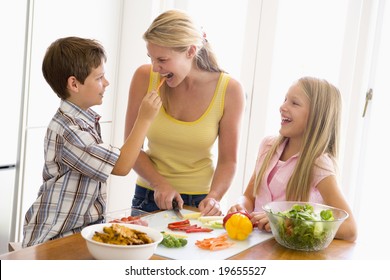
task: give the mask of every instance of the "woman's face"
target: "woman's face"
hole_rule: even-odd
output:
[[[171,87],[175,87],[183,81],[190,71],[192,66],[193,55],[191,55],[191,48],[185,52],[178,52],[170,48],[159,46],[151,43],[147,43],[147,51],[152,63],[154,72],[159,72],[163,76],[167,77],[166,83]]]
[[[287,93],[284,101],[280,108],[281,120],[281,127],[279,131],[282,136],[290,138],[302,139],[304,132],[306,128],[310,110],[310,103],[308,98],[298,84],[293,84],[295,85],[291,86]]]

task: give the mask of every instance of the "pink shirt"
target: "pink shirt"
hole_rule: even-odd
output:
[[[255,212],[263,211],[262,206],[272,201],[286,201],[286,188],[298,159],[298,153],[284,162],[279,160],[286,145],[287,139],[276,151],[275,155],[273,156],[261,182],[255,200]],[[318,183],[325,178],[332,175],[335,175],[335,168],[332,160],[327,154],[323,154],[316,160],[316,164],[313,171],[313,180],[310,187],[311,191],[309,201],[317,203],[324,203],[322,197],[317,188]],[[277,137],[266,137],[261,144],[259,150],[255,169],[256,175],[261,167],[267,152],[271,147],[276,138]]]

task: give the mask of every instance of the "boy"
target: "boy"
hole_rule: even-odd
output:
[[[110,174],[125,176],[130,172],[142,146],[147,131],[152,121],[158,112],[161,105],[161,100],[155,91],[150,92],[143,98],[142,105],[139,111],[136,124],[120,150],[102,142],[99,121],[100,116],[89,107],[102,104],[104,92],[109,83],[105,77],[104,65],[106,61],[106,55],[103,46],[95,40],[86,39],[75,37],[66,37],[54,41],[47,50],[42,65],[42,70],[44,77],[53,90],[61,99],[60,107],[50,123],[48,127],[45,139],[45,162],[43,172],[43,184],[40,188],[37,199],[27,212],[25,217],[23,247],[30,246],[78,232],[88,225],[101,222],[106,208],[106,182]]]

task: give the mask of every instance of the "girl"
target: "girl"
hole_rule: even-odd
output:
[[[266,137],[261,144],[254,173],[245,191],[238,204],[231,207],[228,212],[241,211],[251,213],[252,221],[261,230],[271,231],[267,216],[262,210],[262,206],[271,201],[283,200],[294,201],[307,201],[319,203],[343,209],[348,212],[349,217],[340,227],[335,237],[341,239],[353,241],[357,238],[357,227],[351,209],[340,191],[336,178],[336,160],[338,156],[338,148],[341,110],[341,97],[338,89],[326,81],[310,77],[303,77],[291,86],[280,109],[281,121],[280,135],[276,137]]]

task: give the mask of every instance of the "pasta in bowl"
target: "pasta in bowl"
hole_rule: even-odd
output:
[[[161,233],[157,230],[146,226],[131,224],[111,223],[104,223],[102,224],[95,224],[84,228],[81,232],[82,237],[86,240],[87,247],[92,256],[96,259],[103,260],[138,260],[149,259],[154,253],[159,243],[162,241],[163,237]]]

